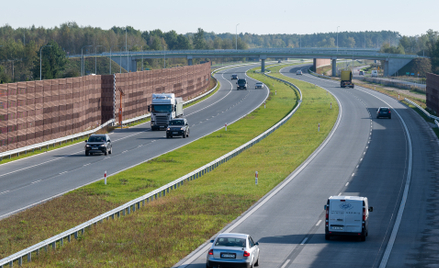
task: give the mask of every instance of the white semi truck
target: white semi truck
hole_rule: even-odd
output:
[[[176,98],[174,93],[162,93],[160,94],[152,94],[152,104],[148,106],[148,110],[151,114],[151,130],[157,130],[166,129],[170,120],[176,118],[184,116],[183,109],[183,102],[182,98]]]

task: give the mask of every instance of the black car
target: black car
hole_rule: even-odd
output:
[[[166,130],[166,138],[171,138],[174,136],[181,136],[184,138],[189,137],[190,129],[189,130],[189,125],[186,118],[178,118],[178,119],[174,119],[170,120],[168,126]]]
[[[377,111],[376,118],[385,117],[389,117],[387,118],[391,119],[391,110],[387,107],[381,107],[377,109]]]
[[[242,89],[247,89],[247,83],[246,79],[238,79],[237,83],[235,83],[239,86],[237,86],[237,90]]]
[[[85,149],[85,155],[88,156],[93,154],[96,153],[107,155],[108,154],[112,154],[112,144],[110,138],[107,134],[92,134],[86,142]]]
[[[232,74],[231,76],[231,80],[238,80],[238,75],[236,74]]]

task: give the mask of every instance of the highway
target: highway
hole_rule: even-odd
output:
[[[329,137],[303,165],[295,171],[280,185],[234,222],[225,228],[223,232],[241,232],[250,234],[261,246],[260,267],[277,267],[281,268],[296,267],[416,267],[439,263],[439,248],[437,244],[437,232],[439,225],[435,211],[439,206],[438,198],[439,186],[437,182],[439,166],[439,144],[431,129],[420,116],[394,99],[377,92],[357,86],[353,89],[339,88],[339,82],[317,78],[306,73],[307,67],[288,67],[281,70],[284,75],[313,83],[331,92],[338,100],[341,109],[339,119]],[[375,208],[370,216],[369,227],[369,235],[365,242],[350,238],[332,238],[330,242],[324,239],[325,213],[323,207],[330,195],[356,195],[369,197],[369,204]],[[178,267],[198,268],[205,267],[205,257],[210,244],[206,243],[176,265]],[[376,119],[375,114],[377,108],[383,106],[391,106],[393,114],[392,119]],[[304,76],[295,75],[298,68],[303,70]],[[398,213],[399,208],[404,209],[402,213]]]
[[[108,177],[121,171],[180,147],[223,127],[226,123],[230,124],[261,105],[268,95],[267,88],[254,90],[255,80],[248,78],[248,90],[236,90],[235,82],[231,83],[230,79],[231,73],[237,73],[243,77],[250,66],[228,69],[218,72],[215,76],[221,84],[220,90],[211,97],[184,110],[185,115],[190,125],[190,137],[185,139],[178,137],[171,139],[166,139],[164,131],[150,131],[149,123],[142,124],[128,129],[118,129],[109,135],[113,144],[113,154],[106,156],[102,155],[84,156],[84,143],[77,144],[47,152],[42,154],[0,165],[0,219],[24,209],[87,184],[103,179],[105,170]]]

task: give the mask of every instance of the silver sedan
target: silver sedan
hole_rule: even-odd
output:
[[[259,265],[259,261],[260,251],[258,242],[254,242],[250,235],[246,234],[232,233],[221,233],[213,240],[211,240],[212,245],[207,254],[206,263],[206,268],[229,267],[239,267],[252,268]]]

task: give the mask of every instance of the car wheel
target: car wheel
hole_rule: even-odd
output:
[[[85,156],[89,156],[89,153],[87,152],[85,152]]]
[[[366,235],[362,235],[360,238],[360,241],[364,242],[365,240],[366,242]]]
[[[186,138],[186,133],[184,132],[182,136],[184,137],[182,138]]]
[[[112,147],[109,152],[109,154],[112,154]]]
[[[389,116],[389,119],[391,119],[391,116]]]
[[[330,235],[329,234],[325,234],[325,240],[330,240]]]
[[[257,260],[254,265],[255,266],[259,266],[259,256]]]
[[[105,155],[109,154],[108,153],[107,149],[105,149],[104,154]]]

